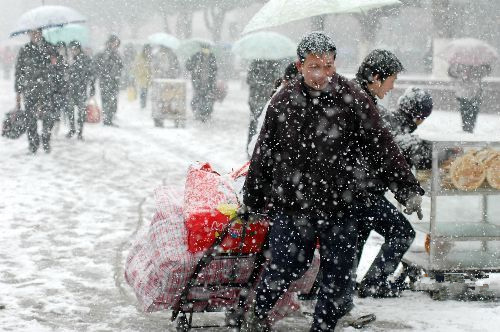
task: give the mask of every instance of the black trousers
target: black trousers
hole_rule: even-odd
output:
[[[333,331],[337,321],[352,308],[352,294],[354,283],[354,275],[353,271],[356,252],[356,243],[357,237],[355,217],[351,216],[340,218],[319,218],[311,216],[297,217],[277,212],[272,218],[273,223],[269,236],[269,243],[271,259],[264,272],[256,292],[255,314],[265,319],[268,313],[293,281],[300,278],[308,269],[312,260],[315,249],[319,239],[322,274],[313,323],[310,331]]]
[[[77,121],[78,129],[77,131],[80,136],[83,132],[83,128],[85,120],[86,114],[86,102],[87,98],[86,95],[80,94],[72,94],[68,96],[68,115],[70,130],[74,134],[76,130],[75,125],[75,106],[77,110]]]
[[[385,284],[388,276],[394,272],[404,254],[409,248],[415,237],[415,232],[409,222],[402,213],[381,194],[373,194],[371,198],[371,204],[359,207],[358,222],[358,238],[357,253],[358,263],[361,256],[363,248],[368,238],[371,231],[375,231],[384,237],[384,242],[380,250],[363,279],[362,284],[369,287],[376,287]]]
[[[479,108],[481,104],[481,99],[479,98],[465,99],[467,98],[456,98],[459,103],[459,111],[461,115],[462,121],[462,125],[463,131],[472,133],[474,129],[479,111]]]
[[[54,123],[57,117],[54,112],[52,100],[51,96],[45,96],[34,98],[28,95],[24,95],[24,103],[26,115],[27,135],[29,144],[29,148],[31,152],[35,153],[40,145],[40,137],[38,133],[38,119],[40,118],[42,122],[42,130],[41,139],[43,148],[47,151],[50,150],[50,145],[51,131],[54,125]]]
[[[102,108],[103,116],[103,125],[109,125],[113,124],[113,120],[117,111],[118,99],[119,90],[117,85],[114,89],[114,87],[110,87],[102,83],[100,87],[101,93]]]

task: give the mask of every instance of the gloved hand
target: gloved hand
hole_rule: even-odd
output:
[[[416,212],[419,219],[420,221],[423,217],[421,206],[422,204],[422,198],[421,196],[417,194],[412,194],[414,195],[410,196],[406,202],[405,206],[404,213],[410,215],[415,212]]]

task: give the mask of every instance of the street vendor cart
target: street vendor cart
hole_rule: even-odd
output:
[[[404,271],[410,278],[410,284],[414,290],[429,291],[433,298],[467,297],[475,295],[492,297],[486,285],[478,286],[477,280],[493,272],[500,272],[500,141],[483,141],[479,140],[461,141],[448,141],[432,140],[432,170],[417,171],[417,177],[426,191],[427,198],[430,202],[429,209],[425,211],[426,218],[422,221],[410,220],[417,234],[416,240],[403,258]]]
[[[158,121],[171,120],[173,121],[176,128],[185,126],[186,116],[186,81],[181,79],[154,79],[152,82],[152,90],[151,94],[152,104],[152,115],[154,119]]]

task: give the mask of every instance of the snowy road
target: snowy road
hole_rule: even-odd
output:
[[[7,307],[0,311],[0,331],[175,331],[174,325],[169,322],[169,312],[145,314],[137,310],[135,297],[123,278],[123,261],[134,233],[139,226],[141,210],[146,224],[151,214],[151,195],[154,188],[162,183],[182,186],[187,166],[195,160],[210,161],[218,170],[227,171],[245,162],[244,148],[247,132],[247,92],[238,82],[231,82],[227,100],[217,106],[213,121],[208,124],[195,123],[189,113],[186,128],[154,128],[148,111],[139,111],[138,102],[129,103],[122,95],[117,122],[121,128],[105,128],[100,125],[86,125],[84,142],[65,139],[66,128],[63,124],[53,140],[53,152],[48,155],[40,151],[36,156],[27,155],[27,137],[12,141],[1,138],[0,191],[0,303]],[[366,331],[404,330],[425,331],[496,331],[500,321],[500,307],[498,302],[438,302],[430,300],[427,294],[405,292],[403,298],[382,300],[356,300],[359,308],[377,313],[378,321]],[[292,317],[278,324],[278,331],[308,331],[309,317]],[[0,80],[2,113],[8,110],[14,98],[10,82]],[[451,125],[458,124],[458,115],[437,112],[428,121],[430,130],[446,120]],[[499,116],[480,116],[478,130],[497,130],[500,126]],[[380,240],[375,238],[370,244],[373,249]]]

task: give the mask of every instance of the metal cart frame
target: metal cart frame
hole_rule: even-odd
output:
[[[267,235],[263,246],[259,252],[251,254],[246,254],[242,253],[242,249],[246,235],[246,231],[248,223],[257,218],[261,219],[268,216],[261,215],[257,216],[253,216],[243,221],[241,240],[239,246],[239,250],[233,253],[224,252],[220,252],[220,245],[229,234],[229,231],[238,217],[231,219],[211,247],[205,251],[202,257],[198,262],[190,278],[188,283],[184,288],[177,303],[173,308],[171,321],[177,320],[176,330],[180,332],[186,332],[192,329],[221,328],[232,328],[239,332],[243,320],[243,316],[249,292],[253,287],[259,276],[266,261],[264,253],[267,242]],[[195,287],[200,287],[214,291],[222,289],[236,288],[240,289],[238,300],[237,308],[224,308],[229,310],[226,314],[225,325],[201,325],[193,326],[192,321],[194,312],[200,313],[209,312],[211,311],[194,311],[192,308],[195,303],[208,301],[204,299],[189,298],[190,291]],[[211,284],[202,284],[197,281],[198,277],[203,271],[213,260],[222,259],[231,259],[235,260],[246,259],[250,259],[253,255],[255,258],[253,268],[250,277],[243,283],[235,283],[235,282]],[[236,272],[237,263],[232,268],[231,278],[233,281],[236,277]],[[216,310],[211,312],[220,312]]]
[[[409,250],[405,255],[402,261],[405,270],[403,277],[410,276],[410,284],[414,290],[420,290],[429,291],[434,298],[440,298],[443,292],[450,296],[450,290],[457,295],[466,293],[485,294],[485,287],[478,289],[475,285],[476,279],[485,277],[489,273],[500,272],[500,257],[488,261],[481,257],[475,262],[447,262],[438,256],[446,248],[442,248],[443,244],[455,242],[480,241],[481,245],[479,252],[487,253],[488,247],[488,241],[500,241],[500,225],[490,224],[488,218],[488,197],[494,195],[500,196],[500,190],[483,186],[473,191],[466,191],[442,187],[441,174],[439,166],[439,155],[442,151],[455,148],[474,149],[491,148],[500,151],[500,142],[458,141],[433,141],[432,156],[432,168],[430,180],[422,184],[427,194],[430,198],[430,214],[429,223],[421,222],[411,222],[414,229],[425,234],[430,237],[429,246],[429,254],[425,251],[415,251]],[[481,203],[481,218],[480,223],[457,223],[450,225],[460,227],[466,232],[455,232],[441,223],[437,220],[438,196],[477,196],[482,196]]]

